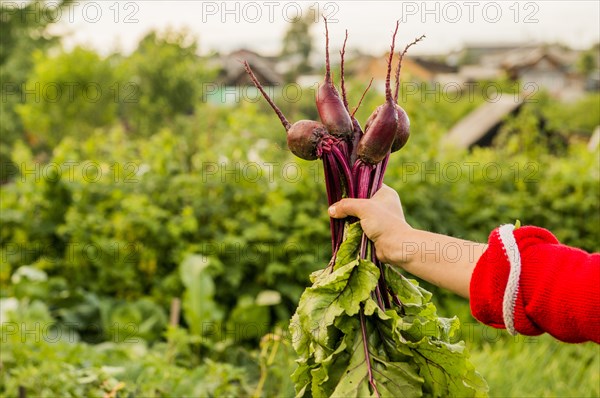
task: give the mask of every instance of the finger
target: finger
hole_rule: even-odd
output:
[[[354,199],[346,198],[330,206],[328,211],[330,216],[333,218],[344,218],[350,216],[354,216],[360,219],[364,215],[365,207],[369,202],[365,199]]]

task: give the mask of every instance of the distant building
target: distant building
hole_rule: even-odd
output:
[[[443,139],[443,143],[453,145],[462,148],[470,148],[474,146],[489,146],[505,119],[510,115],[517,114],[524,101],[511,95],[500,97],[496,102],[486,102],[462,119],[450,129]]]
[[[402,61],[401,80],[405,82],[408,81],[413,81],[431,83],[437,81],[439,76],[450,73],[455,73],[457,69],[441,61],[416,57],[405,56]],[[389,53],[378,57],[366,55],[352,61],[348,68],[348,73],[360,80],[368,82],[371,78],[375,79],[372,86],[382,92],[385,90],[385,84]],[[397,64],[397,57],[395,57],[392,72],[393,74]]]
[[[537,91],[544,89],[554,96],[566,100],[576,99],[582,95],[586,88],[586,78],[578,73],[576,66],[580,53],[555,45],[541,45],[522,44],[507,49],[504,45],[476,48],[476,50],[467,48],[464,53],[467,59],[476,59],[477,63],[469,63],[461,65],[459,74],[465,81],[470,82],[481,80],[492,80],[505,77],[515,81],[520,81],[522,88],[528,91]]]
[[[242,63],[244,61],[248,61],[255,75],[264,87],[281,86],[285,83],[281,74],[276,71],[275,64],[275,58],[264,57],[252,51],[244,49],[240,49],[229,54],[220,56],[214,59],[211,66],[217,69],[217,78],[215,83],[205,83],[203,95],[205,101],[215,104],[226,105],[234,105],[250,95],[254,98],[257,93],[252,82],[245,70]]]
[[[447,55],[447,62],[451,65],[457,66],[468,65],[487,65],[486,58],[500,55],[517,48],[522,49],[533,49],[538,46],[537,44],[525,43],[519,42],[521,43],[512,42],[514,43],[468,43],[461,49],[457,51],[454,51]]]
[[[276,71],[274,59],[261,56],[255,52],[245,49],[241,49],[220,57],[219,62],[221,67],[217,78],[219,82],[227,86],[232,86],[253,85],[243,66],[241,61],[248,61],[258,79],[266,86],[276,86],[284,83],[283,77]]]
[[[501,65],[511,79],[520,81],[523,87],[535,85],[534,89],[542,88],[548,91],[551,95],[566,100],[576,99],[585,92],[585,79],[577,71],[575,67],[579,53],[547,47],[539,47],[532,50],[517,50],[506,53]]]

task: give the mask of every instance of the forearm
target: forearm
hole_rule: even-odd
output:
[[[391,246],[390,259],[392,264],[399,266],[408,272],[435,285],[448,289],[464,297],[469,297],[469,288],[472,274],[478,260],[486,249],[487,245],[420,230],[413,229],[404,232],[405,236],[398,236],[394,239],[397,243]]]

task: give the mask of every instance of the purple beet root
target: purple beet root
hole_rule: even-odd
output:
[[[358,158],[367,163],[372,164],[378,164],[389,153],[395,138],[395,134],[398,123],[397,113],[393,102],[386,101],[384,104],[379,106],[369,118],[368,124],[366,128],[363,136],[359,142],[357,153]]]
[[[404,147],[408,140],[410,135],[410,121],[408,116],[404,109],[398,105],[396,105],[397,119],[397,127],[395,137],[391,148],[391,152],[395,152],[399,150]]]
[[[287,132],[287,144],[292,153],[300,158],[307,160],[315,160],[318,158],[317,149],[320,142],[328,133],[326,127],[322,124],[318,122],[310,120],[301,120],[292,125]]]
[[[330,68],[329,51],[329,42],[327,21],[325,18],[326,36],[326,74],[324,82],[318,88],[316,103],[318,112],[322,122],[331,134],[340,137],[349,137],[353,131],[353,125],[349,113],[332,81]]]
[[[390,152],[395,152],[404,147],[408,140],[410,135],[410,121],[404,109],[397,104],[398,100],[400,84],[400,75],[403,59],[409,48],[425,38],[424,34],[410,43],[409,43],[400,54],[397,68],[395,74],[395,87],[394,100],[396,103],[398,122],[395,139]]]
[[[376,164],[383,160],[390,151],[395,139],[398,125],[398,117],[397,106],[392,95],[390,80],[392,63],[395,43],[395,39],[398,29],[399,24],[398,21],[393,35],[388,64],[386,80],[386,102],[378,107],[370,116],[365,126],[365,132],[359,143],[357,152],[358,158],[367,163],[372,164]]]

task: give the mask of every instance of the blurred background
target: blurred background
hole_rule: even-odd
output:
[[[202,396],[293,396],[290,374],[296,366],[286,327],[312,271],[325,267],[331,254],[322,164],[295,159],[286,149],[285,133],[276,118],[249,81],[239,61],[247,59],[289,120],[318,119],[313,96],[324,75],[324,15],[329,19],[334,78],[339,81],[339,55],[346,28],[350,32],[345,57],[345,76],[351,107],[356,105],[372,77],[373,83],[356,114],[361,124],[383,99],[386,58],[395,21],[400,18],[399,49],[423,33],[428,36],[403,61],[400,102],[412,120],[409,145],[391,157],[385,182],[399,191],[409,222],[415,227],[483,242],[493,227],[516,220],[550,229],[562,242],[590,251],[600,251],[600,47],[598,2],[369,2],[369,6],[357,2],[49,1],[0,1],[1,130],[0,151],[0,320],[2,327],[0,393],[4,396],[90,396],[119,397]],[[468,301],[424,283],[433,294],[441,315],[462,319],[462,337],[493,396],[600,396],[600,350],[596,344],[566,345],[547,336],[517,337],[478,324],[470,315]]]

